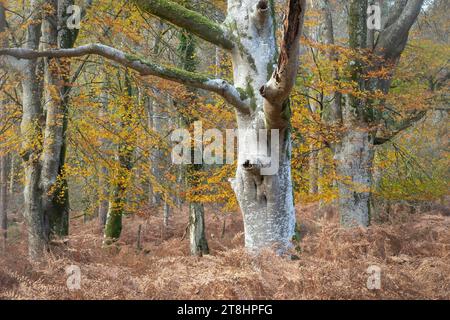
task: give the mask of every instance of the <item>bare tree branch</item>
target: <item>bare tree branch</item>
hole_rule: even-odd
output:
[[[388,20],[387,28],[382,31],[378,39],[376,46],[376,51],[384,56],[385,58],[392,59],[398,58],[405,48],[408,38],[409,31],[416,20],[422,7],[424,0],[408,0],[400,14],[398,14],[401,6],[400,4],[404,2],[404,0],[399,0],[393,13]],[[396,17],[398,18],[394,21],[393,21]]]
[[[0,55],[6,55],[14,57],[18,59],[34,59],[42,57],[62,58],[65,57],[78,57],[88,55],[99,55],[124,66],[137,71],[144,76],[152,75],[189,86],[210,91],[219,94],[228,102],[241,111],[247,113],[249,108],[249,102],[242,99],[238,90],[226,81],[221,79],[212,79],[205,75],[199,73],[189,72],[172,67],[159,65],[145,60],[133,55],[127,54],[114,48],[100,44],[90,44],[79,47],[67,49],[57,49],[45,51],[39,51],[22,48],[10,48],[0,49]]]
[[[426,116],[427,112],[425,109],[425,111],[421,111],[408,118],[403,120],[394,131],[389,134],[389,135],[381,137],[376,137],[374,143],[376,145],[381,145],[392,140],[392,139],[405,130],[411,127],[416,123],[423,119]]]
[[[394,4],[390,9],[389,11],[389,15],[384,26],[384,30],[385,29],[389,27],[398,20],[398,19],[402,13],[408,1],[409,0],[396,0]]]
[[[284,31],[278,63],[278,65],[271,78],[260,90],[261,95],[265,98],[264,105],[264,109],[267,119],[270,119],[270,126],[275,127],[282,127],[286,125],[286,121],[281,114],[291,91],[294,86],[299,65],[300,38],[302,34],[303,25],[306,8],[306,0],[290,0],[284,22]]]
[[[192,33],[205,40],[221,47],[227,50],[231,50],[234,46],[233,42],[229,39],[227,37],[221,26],[212,21],[200,14],[194,11],[188,9],[183,6],[169,0],[133,0],[134,3],[142,10],[169,22],[176,26],[183,28]]]

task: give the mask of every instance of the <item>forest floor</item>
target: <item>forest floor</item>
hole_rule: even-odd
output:
[[[365,229],[344,230],[339,227],[333,210],[318,210],[316,204],[297,208],[301,237],[296,254],[299,260],[290,260],[265,252],[256,257],[248,255],[243,248],[243,226],[240,214],[219,215],[212,207],[206,210],[207,220],[206,224],[211,254],[203,257],[189,257],[188,240],[183,238],[186,229],[187,211],[174,213],[167,230],[163,229],[161,215],[153,212],[147,212],[141,216],[131,216],[124,219],[123,235],[118,248],[102,249],[102,236],[95,220],[85,223],[79,219],[74,220],[68,244],[61,244],[52,250],[42,265],[31,265],[26,258],[25,229],[20,224],[11,230],[5,254],[0,257],[0,299],[420,299],[450,299],[450,217],[444,212],[437,210],[413,214],[399,213],[397,219]],[[67,279],[66,268],[71,265],[79,266],[81,273],[81,290],[70,291],[66,284]],[[367,288],[368,275],[367,270],[369,266],[378,266],[381,270],[381,290],[371,290]],[[142,250],[137,250],[137,236],[141,224]]]

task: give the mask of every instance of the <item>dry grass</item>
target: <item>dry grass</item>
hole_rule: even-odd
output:
[[[298,208],[302,238],[297,253],[299,260],[288,260],[266,252],[256,257],[249,256],[243,248],[243,231],[242,221],[239,214],[228,215],[225,232],[222,238],[223,217],[215,214],[213,208],[207,211],[208,236],[212,254],[201,258],[188,256],[188,240],[181,240],[186,224],[186,212],[173,215],[170,230],[163,230],[161,218],[151,214],[148,218],[129,217],[125,219],[124,230],[119,249],[102,249],[100,233],[95,221],[84,224],[79,221],[74,223],[69,244],[55,248],[44,263],[38,266],[30,264],[26,258],[26,243],[22,240],[24,231],[11,239],[6,252],[0,259],[0,298],[5,299],[420,299],[450,299],[450,218],[435,212],[410,215],[407,221],[373,226],[367,229],[344,230],[338,227],[333,210],[319,211],[316,206]],[[66,286],[65,268],[70,265],[79,265],[82,273],[82,288],[78,291],[69,291]],[[368,276],[366,269],[372,265],[380,266],[382,271],[382,290],[368,290],[366,284]],[[142,225],[143,250],[136,250],[137,228]]]

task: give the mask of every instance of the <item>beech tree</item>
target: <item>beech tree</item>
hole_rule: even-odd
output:
[[[8,157],[0,147],[0,240],[3,244],[7,236],[7,193],[8,179]],[[6,22],[5,11],[3,6],[0,2],[0,34],[6,31]],[[5,114],[4,101],[0,100],[0,133],[5,126],[4,122]],[[6,81],[2,78],[0,81],[0,89],[3,87]],[[2,42],[2,46],[7,46],[7,42],[5,38]]]
[[[26,141],[35,141],[41,129],[36,121],[40,113],[38,73],[39,57],[53,58],[78,57],[90,54],[99,55],[145,75],[155,76],[219,94],[235,109],[240,135],[249,135],[261,129],[276,129],[279,133],[278,150],[271,150],[279,155],[279,170],[273,175],[264,175],[260,172],[267,163],[261,156],[252,154],[253,146],[239,145],[240,149],[236,177],[231,182],[244,217],[246,247],[252,251],[274,246],[282,251],[289,247],[295,230],[295,214],[291,176],[290,152],[291,148],[289,95],[294,85],[299,65],[300,39],[306,7],[304,0],[288,0],[286,7],[283,36],[279,49],[277,44],[274,0],[229,0],[227,18],[220,26],[201,15],[174,2],[166,0],[134,0],[135,4],[143,11],[158,17],[220,47],[231,55],[233,63],[233,85],[222,79],[213,79],[207,76],[169,66],[158,65],[142,58],[99,43],[90,44],[68,49],[59,48],[39,50],[40,24],[33,22],[39,20],[37,16],[28,27],[27,45],[23,48],[5,48],[0,50],[1,55],[13,56],[25,64],[24,93],[24,132],[27,136]],[[29,225],[35,226],[30,229],[30,247],[37,253],[44,234],[41,228],[41,206],[38,197],[40,163],[37,161],[41,146],[26,145],[26,190]],[[32,1],[30,15],[38,15],[37,1]]]
[[[68,74],[70,66],[67,60],[63,61],[55,57],[47,57],[43,59],[37,57],[30,59],[22,60],[14,58],[3,59],[5,65],[22,75],[22,110],[23,114],[21,123],[22,143],[20,154],[23,160],[25,181],[24,196],[24,213],[29,231],[29,254],[32,259],[39,259],[47,246],[52,235],[63,236],[68,235],[69,218],[67,184],[61,174],[63,169],[65,156],[65,133],[67,125],[67,106],[70,89]],[[23,50],[38,50],[42,40],[44,49],[53,50],[59,48],[70,48],[76,40],[77,30],[68,30],[66,22],[68,6],[74,3],[70,0],[48,0],[44,1],[31,1],[27,10],[27,14],[30,20],[25,31],[26,39]]]
[[[338,88],[333,95],[325,99],[326,116],[324,120],[330,125],[338,128],[339,142],[330,144],[336,161],[336,170],[341,179],[337,181],[339,193],[339,208],[342,226],[369,226],[373,163],[376,146],[389,141],[397,134],[425,116],[423,111],[411,112],[409,118],[388,127],[384,121],[385,113],[379,111],[386,107],[384,101],[379,102],[369,95],[379,92],[385,95],[389,92],[395,69],[408,41],[409,33],[421,10],[424,0],[397,0],[392,7],[384,25],[380,31],[368,27],[368,8],[375,2],[366,0],[353,0],[348,3],[348,41],[352,54],[347,69],[347,79],[341,79],[342,75],[335,71],[333,76],[336,84],[343,80],[354,84],[353,92],[344,94]],[[335,43],[331,1],[322,0],[320,4],[323,13],[324,25],[323,40],[325,44],[332,46],[328,57],[330,61],[339,60],[339,53],[334,50]],[[380,75],[387,69],[388,76]]]

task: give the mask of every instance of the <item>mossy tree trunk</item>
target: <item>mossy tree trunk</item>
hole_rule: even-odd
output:
[[[4,153],[2,155],[3,150],[0,150],[0,240],[3,244],[7,237],[7,216],[8,190],[8,155]],[[0,104],[0,117],[2,114],[2,107]]]
[[[390,140],[390,138],[382,139],[378,137],[378,130],[383,123],[382,113],[378,111],[371,100],[356,94],[347,94],[341,97],[339,92],[335,92],[333,101],[328,107],[326,111],[329,117],[325,119],[328,123],[339,127],[340,141],[332,145],[339,179],[337,183],[339,192],[339,209],[342,225],[347,227],[362,226],[368,226],[370,221],[370,210],[373,162],[376,145]],[[389,92],[393,69],[388,79],[371,78],[367,76],[368,71],[376,71],[388,65],[395,67],[407,43],[409,32],[419,13],[424,0],[398,0],[394,4],[384,26],[378,33],[376,40],[374,30],[368,30],[367,23],[368,1],[352,0],[349,4],[348,24],[349,44],[355,55],[350,62],[348,68],[350,76],[347,80],[356,84],[356,91],[370,93],[378,90],[386,94]],[[334,41],[331,1],[321,0],[325,21],[325,43],[333,45]],[[358,54],[375,57],[373,61],[363,62],[358,58]],[[339,57],[337,53],[331,52],[329,58],[337,61]],[[336,71],[332,76],[339,81]],[[417,121],[413,116],[410,121]]]
[[[205,227],[204,208],[203,204],[197,200],[189,201],[189,228],[190,254],[196,256],[201,256],[205,254],[209,254],[209,249],[205,233]],[[180,66],[183,69],[191,72],[195,71],[197,64],[195,57],[196,46],[194,37],[191,34],[181,33],[179,38],[180,40],[178,51],[181,57]],[[186,187],[192,190],[198,187],[199,185],[197,178],[198,173],[203,170],[203,165],[199,164],[189,164],[183,169],[183,173],[186,177],[187,185]],[[183,118],[184,125],[188,127],[197,120],[189,115]],[[195,97],[194,97],[187,102],[188,105],[195,105]],[[194,160],[195,149],[193,147],[191,155],[191,160]],[[189,192],[195,197],[195,192]]]
[[[134,142],[133,137],[133,108],[132,103],[133,91],[130,79],[127,70],[125,76],[125,85],[130,102],[123,106],[123,113],[119,124],[121,133],[125,133],[121,138],[120,142],[117,146],[117,152],[118,166],[113,173],[111,185],[109,205],[104,234],[104,244],[109,245],[117,241],[120,237],[122,229],[122,220],[123,216],[126,212],[127,192],[131,177],[131,171],[133,167]]]
[[[44,133],[42,164],[41,186],[43,190],[43,207],[46,224],[47,237],[58,236],[67,236],[69,232],[69,200],[67,180],[64,176],[64,169],[66,149],[67,114],[70,76],[67,70],[71,70],[67,60],[63,62],[61,59],[45,58],[44,72],[45,84],[44,96],[45,100],[46,122]],[[67,29],[65,22],[67,18],[66,13],[67,6],[74,1],[68,1],[46,0],[48,10],[44,11],[42,24],[44,48],[48,49],[73,47],[77,34]]]
[[[41,122],[42,116],[42,109],[41,102],[43,86],[42,77],[43,65],[41,59],[32,59],[25,62],[25,67],[22,73],[22,86],[23,94],[22,98],[23,112],[21,126],[22,140],[22,144],[20,153],[22,157],[24,165],[24,216],[26,220],[28,231],[28,247],[31,260],[40,260],[45,249],[48,245],[48,239],[45,231],[45,227],[42,200],[43,191],[41,185],[41,169],[42,167],[40,159],[42,153],[43,131]],[[39,47],[41,34],[40,7],[40,1],[31,1],[28,11],[31,23],[27,27],[25,48],[37,50]]]

